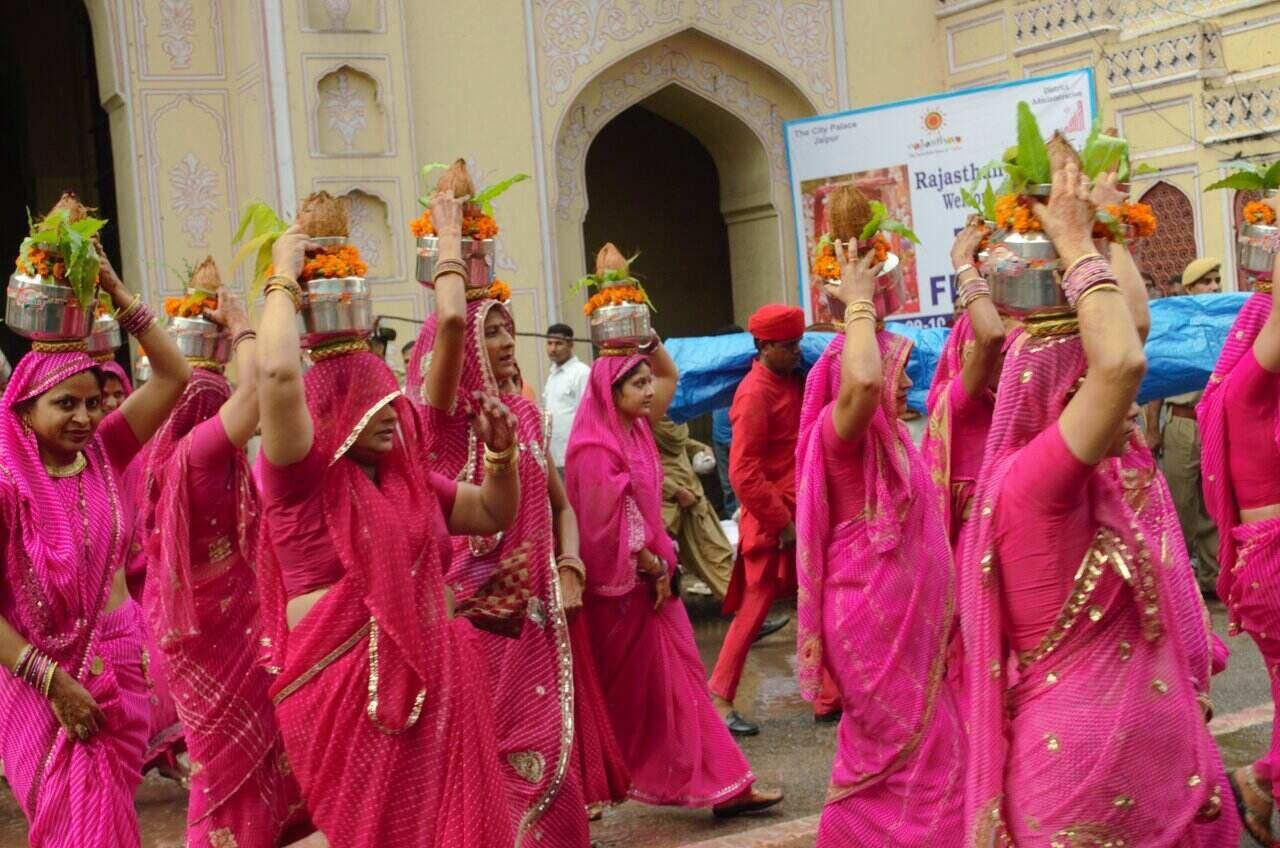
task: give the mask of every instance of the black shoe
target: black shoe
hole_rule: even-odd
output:
[[[725,719],[726,725],[731,734],[735,736],[754,736],[759,734],[760,730],[759,726],[755,723],[745,718],[735,711],[732,711]]]
[[[770,618],[766,618],[752,643],[758,642],[762,639],[782,629],[789,623],[790,619],[788,615],[783,615]]]
[[[829,712],[814,715],[814,723],[834,723],[839,721],[842,715],[842,709],[838,708]]]

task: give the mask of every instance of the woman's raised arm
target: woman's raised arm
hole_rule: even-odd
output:
[[[956,270],[958,286],[974,335],[974,343],[971,355],[964,359],[961,372],[962,383],[968,397],[976,397],[997,377],[1006,333],[1003,323],[992,299],[975,266],[978,247],[986,231],[981,219],[974,215],[957,237],[951,251],[953,266]]]
[[[840,282],[828,281],[826,285],[827,296],[844,305],[845,341],[842,353],[840,388],[833,409],[833,424],[836,434],[846,442],[858,441],[864,436],[880,402],[883,389],[883,368],[876,335],[877,319],[873,299],[878,268],[873,267],[875,251],[870,251],[860,259],[846,252],[849,246],[837,240],[835,248],[842,269]]]
[[[301,346],[296,323],[301,294],[297,279],[303,265],[309,237],[295,224],[279,238],[273,247],[272,257],[275,274],[267,281],[264,311],[260,326],[257,350],[262,439],[261,447],[266,459],[276,466],[291,465],[304,459],[311,450],[314,434],[313,425],[306,403],[301,362]]]
[[[191,367],[166,330],[155,319],[141,325],[140,318],[144,315],[140,297],[130,293],[104,255],[101,259],[100,286],[110,297],[116,309],[122,327],[130,330],[147,352],[152,368],[152,377],[124,401],[119,409],[140,444],[147,442],[165,420],[181,396],[190,377]]]
[[[453,411],[458,394],[464,357],[466,310],[464,265],[461,259],[461,223],[465,200],[455,198],[451,190],[434,194],[431,203],[432,222],[437,234],[439,254],[438,270],[434,282],[437,330],[433,348],[430,352],[430,365],[425,377],[426,400],[435,408],[447,412]]]
[[[649,416],[650,423],[656,424],[663,419],[674,397],[679,377],[678,368],[655,331],[652,336],[653,347],[649,355],[651,365],[654,388],[654,398]]]
[[[1268,318],[1254,342],[1253,351],[1258,363],[1266,370],[1272,372],[1280,372],[1280,300],[1273,292],[1272,297],[1272,307]],[[1276,253],[1273,262],[1272,280],[1280,279],[1280,253]],[[1280,195],[1274,195],[1267,200],[1280,218]]]
[[[1064,440],[1075,457],[1088,465],[1096,464],[1109,454],[1121,434],[1124,423],[1133,413],[1132,407],[1145,371],[1145,356],[1132,314],[1108,264],[1094,249],[1091,236],[1096,210],[1090,199],[1090,189],[1075,164],[1054,173],[1052,191],[1048,204],[1035,203],[1034,210],[1067,270],[1063,283],[1069,301],[1076,307],[1088,369],[1079,390],[1068,403],[1059,421]]]
[[[257,429],[259,418],[259,404],[257,375],[258,367],[255,335],[251,329],[244,305],[234,293],[225,288],[219,288],[217,306],[214,310],[205,310],[208,319],[225,327],[232,338],[234,363],[238,382],[234,392],[219,410],[219,416],[229,441],[237,448],[243,448]]]

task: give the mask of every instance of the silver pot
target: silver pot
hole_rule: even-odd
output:
[[[891,251],[887,256],[876,283],[873,299],[880,317],[892,315],[898,312],[907,301],[907,293],[899,257]]]
[[[219,363],[226,363],[230,358],[230,338],[224,329],[216,324],[203,318],[170,317],[167,328],[179,349],[186,358],[193,359],[208,360]]]
[[[9,279],[5,321],[15,333],[35,341],[86,339],[92,331],[94,318],[92,303],[88,310],[84,310],[71,287],[59,285],[52,278],[30,276],[16,272]]]
[[[493,239],[475,240],[463,237],[461,241],[461,259],[467,266],[468,276],[467,287],[488,287],[493,283],[496,257],[496,243]],[[439,258],[438,236],[424,236],[417,239],[416,277],[422,285],[432,286]]]
[[[1280,228],[1274,225],[1252,224],[1242,224],[1237,241],[1239,267],[1253,280],[1271,281],[1276,252],[1280,252],[1277,247],[1280,243]],[[1276,196],[1277,190],[1264,191],[1264,197]]]
[[[370,290],[365,277],[345,277],[341,278],[315,278],[305,285],[298,317],[301,340],[304,347],[312,347],[335,339],[347,337],[366,337],[372,332],[374,316]]]
[[[650,314],[647,304],[624,303],[622,304],[599,307],[593,311],[590,317],[590,330],[593,343],[602,348],[634,347],[647,343],[651,336]]]
[[[147,356],[142,356],[136,363],[133,370],[134,382],[137,387],[149,380],[152,375],[152,370],[151,365]]]
[[[88,352],[91,356],[96,355],[103,355],[112,353],[122,345],[122,334],[120,326],[114,317],[104,315],[95,318],[88,341]]]
[[[992,298],[998,306],[1013,312],[1027,312],[1060,308],[1066,304],[1060,285],[1060,263],[1056,250],[1048,236],[1039,232],[1018,233],[1001,231],[994,234],[989,249],[979,255],[979,262],[991,288]]]

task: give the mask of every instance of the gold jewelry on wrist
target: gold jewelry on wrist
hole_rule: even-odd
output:
[[[467,266],[464,262],[459,259],[442,259],[437,262],[436,269],[432,278],[432,285],[435,286],[440,278],[447,275],[455,274],[461,278],[465,285],[468,279]]]
[[[268,278],[264,291],[264,300],[274,291],[283,291],[290,297],[296,311],[300,311],[302,300],[302,289],[298,282],[292,278],[285,275],[276,274]]]
[[[557,560],[557,568],[570,570],[577,574],[581,581],[585,583],[586,577],[584,563],[578,557],[569,555],[561,555]]]
[[[21,676],[21,670],[30,656],[34,649],[33,645],[27,644],[19,654],[14,664],[11,669],[13,676]]]
[[[1076,304],[1077,310],[1082,302],[1089,296],[1094,293],[1101,291],[1110,291],[1118,293],[1120,292],[1119,286],[1114,283],[1104,282],[1095,285],[1085,290],[1078,298]]]
[[[495,476],[507,476],[517,465],[519,444],[515,442],[502,452],[495,452],[487,445],[485,446],[484,459],[486,474],[491,474]]]
[[[133,298],[129,304],[118,311],[116,315],[117,322],[126,319],[130,315],[137,311],[140,307],[142,302],[140,295],[134,293]]]
[[[53,678],[58,668],[58,662],[50,662],[44,676],[41,687],[41,691],[43,696],[48,699]]]

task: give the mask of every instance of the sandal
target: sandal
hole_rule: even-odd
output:
[[[1237,810],[1246,829],[1254,840],[1264,848],[1271,848],[1275,844],[1270,825],[1270,821],[1274,802],[1257,782],[1250,764],[1227,774]]]
[[[753,787],[733,798],[727,801],[714,805],[712,814],[717,818],[731,818],[741,815],[759,812],[774,806],[783,800],[784,794],[781,790],[761,790]]]

